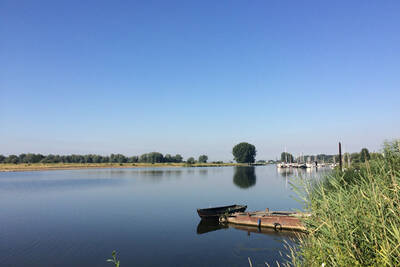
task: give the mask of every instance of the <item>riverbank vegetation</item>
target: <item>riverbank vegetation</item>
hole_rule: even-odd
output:
[[[301,187],[307,211],[311,212],[312,216],[304,221],[309,233],[299,238],[299,246],[291,249],[291,260],[286,264],[297,266],[400,266],[400,140],[386,143],[382,154],[373,158],[364,151],[360,155],[360,163],[349,166],[344,172],[336,171],[326,178],[316,182],[309,182]]]
[[[18,164],[25,163],[81,163],[79,164],[86,163],[179,163],[183,162],[183,157],[179,154],[173,156],[169,154],[164,155],[158,152],[153,152],[149,153],[146,153],[139,156],[127,156],[120,154],[112,154],[108,156],[98,155],[94,154],[78,155],[74,154],[70,155],[55,155],[51,154],[47,155],[28,153],[29,154],[11,155],[7,156],[0,155],[0,163]]]

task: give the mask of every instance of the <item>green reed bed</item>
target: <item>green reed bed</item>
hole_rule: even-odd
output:
[[[304,222],[308,230],[308,234],[300,237],[298,242],[299,246],[290,248],[289,262],[285,265],[304,266],[400,266],[400,141],[385,144],[383,157],[349,168],[343,172],[336,171],[324,179],[311,183],[305,183],[302,187],[306,209],[312,213],[311,217],[307,218]]]

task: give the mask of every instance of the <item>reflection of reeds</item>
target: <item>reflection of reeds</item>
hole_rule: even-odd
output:
[[[299,246],[288,246],[288,260],[284,265],[302,266],[400,266],[400,148],[397,142],[386,145],[384,158],[375,160],[362,164],[355,169],[349,169],[342,173],[336,172],[312,185],[308,184],[304,185],[306,196],[305,200],[306,208],[312,212],[312,216],[303,220],[309,232],[307,236],[299,237]]]

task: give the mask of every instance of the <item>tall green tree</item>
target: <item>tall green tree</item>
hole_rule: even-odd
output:
[[[164,162],[170,163],[168,162],[173,162],[173,158],[170,154],[166,154],[164,157]]]
[[[207,163],[208,157],[207,155],[200,155],[198,161],[200,163]]]
[[[189,157],[187,160],[187,163],[190,164],[194,164],[195,163],[195,159],[193,157]]]
[[[127,162],[132,163],[137,163],[139,159],[138,160],[138,156],[132,156],[128,158],[127,161]]]
[[[158,152],[150,152],[152,153],[147,153],[140,156],[140,162],[149,163],[159,163],[163,162],[164,159],[163,154],[162,154]]]
[[[6,163],[10,163],[15,164],[19,163],[19,159],[18,156],[14,155],[10,155],[3,161]]]
[[[367,148],[362,148],[360,154],[360,161],[363,162],[368,161],[370,160],[370,156],[369,152]]]
[[[181,163],[183,161],[183,157],[179,154],[176,154],[173,158],[173,162],[177,163]]]
[[[281,155],[281,162],[288,162],[292,163],[294,162],[294,158],[292,154],[286,152],[282,152]]]
[[[253,163],[255,162],[256,150],[255,146],[251,144],[244,142],[243,142],[234,146],[232,152],[233,155],[235,160],[239,163]]]
[[[354,152],[356,153],[352,153],[350,154],[351,162],[352,163],[359,163],[361,160],[360,153]]]

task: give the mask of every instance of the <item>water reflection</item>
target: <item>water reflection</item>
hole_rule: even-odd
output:
[[[182,170],[166,170],[165,172],[166,176],[181,176],[182,172]]]
[[[328,174],[333,171],[329,168],[324,167],[321,167],[317,168],[308,168],[304,169],[300,168],[278,168],[276,169],[278,174],[287,179],[288,178],[295,177],[310,178],[318,178]]]
[[[200,169],[199,172],[200,175],[204,175],[204,176],[208,175],[208,169]]]
[[[229,228],[227,224],[221,224],[215,219],[201,219],[197,227],[197,234],[203,234],[214,231],[222,229],[226,229]]]
[[[138,173],[141,175],[146,176],[163,176],[164,174],[164,170],[142,170]]]
[[[295,238],[297,237],[298,233],[291,231],[284,230],[278,231],[271,228],[263,228],[265,227],[260,228],[255,226],[249,226],[233,224],[229,223],[221,224],[217,220],[209,219],[202,219],[199,223],[196,230],[197,234],[204,234],[215,231],[223,229],[225,230],[229,229],[233,229],[242,231],[247,232],[248,237],[253,233],[258,234],[262,234],[272,236],[288,237]]]
[[[286,178],[286,177],[294,174],[294,172],[292,168],[277,168],[277,172],[282,176]]]
[[[119,186],[124,181],[121,179],[77,179],[73,180],[65,179],[59,179],[57,180],[48,180],[28,181],[24,182],[4,181],[0,181],[0,191],[6,191],[4,192],[15,191],[20,191],[24,192],[28,190],[31,192],[38,191],[44,191],[55,190],[60,191],[80,189],[86,188],[103,187]]]
[[[255,167],[181,168],[144,168],[69,170],[10,173],[0,173],[0,209],[1,213],[0,234],[0,266],[56,266],[60,267],[79,266],[84,262],[87,266],[108,266],[104,260],[114,248],[120,251],[126,266],[176,266],[178,257],[180,266],[248,266],[248,256],[253,260],[253,266],[264,266],[265,259],[271,262],[282,259],[279,252],[284,249],[282,240],[286,240],[285,233],[266,229],[248,228],[232,225],[222,227],[216,224],[198,224],[200,220],[194,208],[220,204],[244,203],[248,205],[250,210],[259,210],[269,207],[275,210],[301,209],[301,205],[292,196],[293,192],[285,187],[285,181],[273,165]]]
[[[256,183],[255,167],[249,167],[237,166],[234,173],[233,180],[234,184],[243,189],[246,189],[255,185]]]

